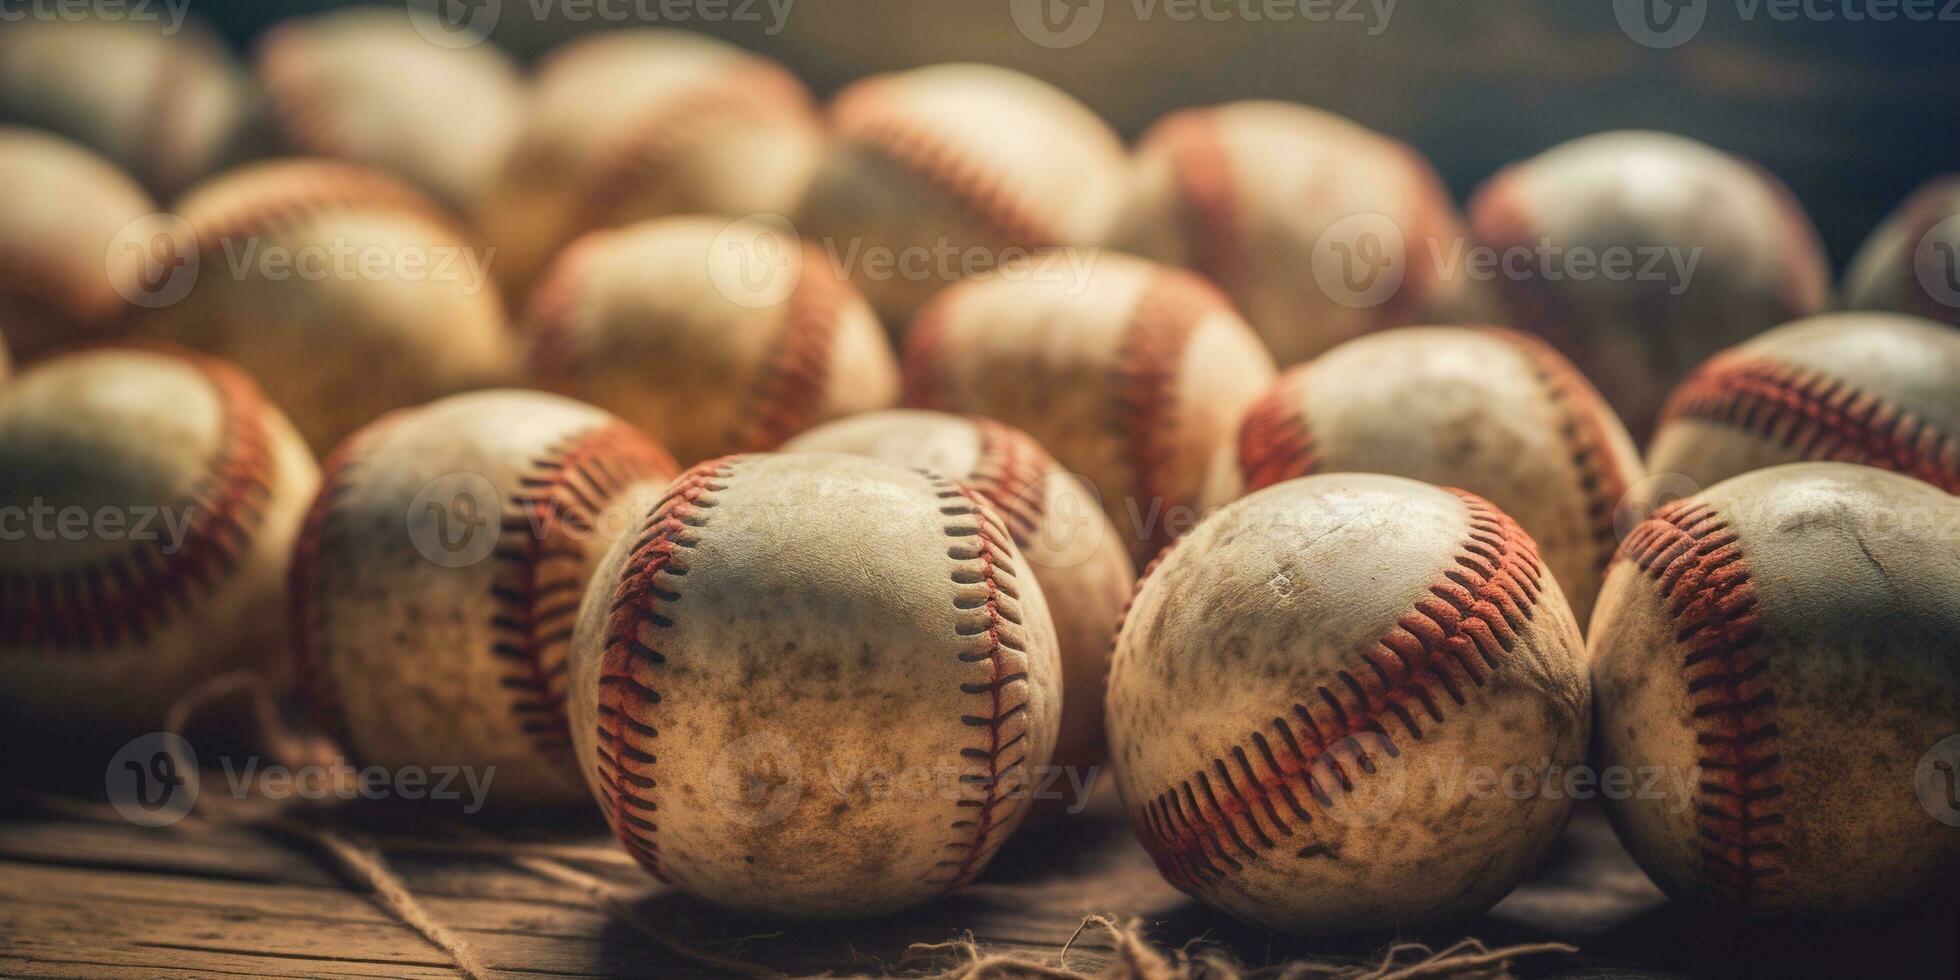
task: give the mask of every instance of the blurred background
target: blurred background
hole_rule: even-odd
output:
[[[1865,234],[1918,183],[1960,165],[1960,0],[1105,0],[413,0],[488,28],[492,39],[526,62],[575,33],[639,23],[676,27],[723,37],[786,63],[823,96],[867,73],[960,59],[1003,64],[1048,79],[1087,102],[1129,136],[1178,107],[1257,96],[1295,100],[1340,113],[1413,143],[1435,161],[1459,199],[1500,166],[1575,136],[1615,128],[1656,128],[1688,135],[1754,159],[1790,183],[1817,222],[1839,269]],[[189,0],[191,9],[242,50],[277,19],[355,4],[339,0]]]

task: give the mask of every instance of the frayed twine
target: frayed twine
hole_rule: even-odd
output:
[[[1493,949],[1476,939],[1466,939],[1439,951],[1415,942],[1392,946],[1373,964],[1333,964],[1301,961],[1249,969],[1217,948],[1194,945],[1168,952],[1147,941],[1140,921],[1099,915],[1086,917],[1056,959],[1048,963],[1017,954],[983,952],[971,935],[952,942],[913,945],[907,952],[907,959],[950,955],[963,961],[932,976],[936,980],[1439,980],[1444,977],[1471,980],[1511,977],[1511,961],[1530,956],[1577,953],[1576,947],[1554,943],[1525,944]],[[1089,973],[1070,965],[1069,958],[1078,939],[1092,927],[1108,934],[1113,952],[1107,963]]]

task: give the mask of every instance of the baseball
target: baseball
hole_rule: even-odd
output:
[[[465,47],[442,47],[425,40],[401,10],[351,8],[279,24],[262,37],[256,49],[255,76],[266,96],[266,113],[279,145],[294,153],[347,159],[401,176],[457,211],[468,210],[485,193],[522,125],[526,93],[515,66],[492,44],[480,43]]]
[[[1708,355],[1773,326],[1822,310],[1829,302],[1829,271],[1815,228],[1783,184],[1755,165],[1688,138],[1653,132],[1619,131],[1576,139],[1500,171],[1480,188],[1469,207],[1473,237],[1498,258],[1497,288],[1513,325],[1547,338],[1571,356],[1638,436],[1650,433],[1668,390]]]
[[[10,725],[96,736],[128,737],[159,725],[174,699],[201,680],[236,667],[270,669],[266,653],[283,642],[285,577],[295,535],[319,479],[314,460],[293,428],[245,374],[215,359],[151,348],[96,348],[44,361],[12,381],[0,413],[0,510],[25,520],[0,539],[0,703]]]
[[[223,165],[246,149],[254,98],[247,79],[216,36],[194,19],[167,31],[136,18],[17,18],[0,33],[0,121],[39,127],[67,137],[107,157],[157,195],[170,196]]]
[[[495,798],[511,806],[570,804],[586,799],[566,729],[567,647],[580,598],[593,569],[615,540],[633,533],[637,516],[678,469],[664,451],[636,431],[598,409],[548,394],[502,390],[459,395],[388,416],[351,437],[330,456],[294,555],[291,619],[302,693],[326,727],[362,762],[397,770],[407,766],[468,765],[493,773]]]
[[[833,143],[800,209],[797,225],[853,265],[848,270],[890,329],[898,330],[933,294],[963,277],[997,267],[1033,249],[1090,244],[1100,238],[1119,204],[1123,160],[1121,142],[1102,120],[1063,91],[1021,73],[989,65],[947,64],[870,77],[839,92],[829,110]]]
[[[496,290],[487,277],[488,252],[479,251],[429,199],[397,179],[348,164],[309,159],[266,162],[230,172],[191,192],[175,209],[196,235],[192,275],[183,299],[145,312],[135,322],[139,333],[228,357],[265,383],[317,452],[327,451],[355,429],[392,409],[507,380],[514,367],[514,349]]]
[[[1747,471],[1808,459],[1866,464],[1902,473],[1960,494],[1960,333],[1945,325],[1901,314],[1871,312],[1821,315],[1780,327],[1715,356],[1688,378],[1670,399],[1649,452],[1649,469],[1656,474],[1682,474],[1704,488]]]
[[[1445,322],[1467,312],[1469,279],[1445,274],[1449,251],[1463,241],[1462,223],[1434,167],[1412,148],[1339,117],[1294,103],[1247,101],[1172,113],[1146,131],[1132,158],[1129,195],[1108,241],[1118,249],[1198,270],[1224,290],[1283,365],[1298,363],[1370,330],[1415,323]]]
[[[788,214],[804,191],[821,153],[822,132],[809,95],[801,82],[770,61],[718,41],[678,31],[644,28],[603,32],[571,42],[551,53],[537,69],[527,121],[502,170],[479,205],[477,220],[498,252],[497,274],[512,299],[522,299],[533,279],[560,249],[583,232],[671,214]]]
[[[767,223],[678,216],[590,234],[570,247],[535,289],[525,329],[530,377],[539,384],[608,409],[655,436],[685,464],[733,452],[769,450],[808,426],[839,417],[889,407],[898,400],[898,368],[886,336],[865,300],[818,253]]]
[[[821,454],[736,456],[700,464],[675,481],[644,521],[606,556],[586,596],[573,639],[571,720],[581,766],[616,836],[650,873],[687,892],[741,911],[805,917],[872,915],[914,905],[968,881],[983,868],[1025,815],[1025,793],[1015,784],[1049,762],[1061,705],[1057,641],[1044,599],[1002,521],[978,494],[939,478],[876,460]]]
[[[1532,536],[1580,622],[1585,623],[1608,562],[1619,545],[1614,521],[1628,488],[1641,474],[1640,458],[1624,427],[1592,386],[1563,357],[1535,337],[1500,328],[1411,327],[1354,340],[1286,373],[1246,412],[1235,437],[1221,444],[1200,500],[1205,511],[1276,482],[1316,473],[1367,472],[1396,475],[1477,493],[1516,519]]]
[[[1554,783],[1586,758],[1590,704],[1579,627],[1527,534],[1497,508],[1476,496],[1385,475],[1333,474],[1290,481],[1252,494],[1209,517],[1147,573],[1119,635],[1108,688],[1108,731],[1117,781],[1137,832],[1168,881],[1209,903],[1261,926],[1300,934],[1408,928],[1474,913],[1497,901],[1536,866],[1563,826],[1571,801]]]
[[[136,295],[149,257],[138,245],[148,245],[134,230],[150,221],[156,209],[146,192],[108,162],[64,139],[29,130],[0,126],[0,329],[16,355],[27,360],[59,347],[98,341],[113,333],[127,295]]]
[[[1852,258],[1843,284],[1844,304],[1847,309],[1881,310],[1908,313],[1960,326],[1960,176],[1947,176],[1930,181],[1917,190],[1870,234]]]
[[[1085,803],[1097,767],[1104,761],[1103,687],[1114,637],[1132,590],[1136,572],[1127,551],[1090,490],[1060,466],[1027,434],[989,419],[904,410],[868,414],[824,425],[788,442],[783,451],[848,453],[929,469],[981,495],[1003,520],[1046,599],[1056,630],[1060,654],[1063,711],[1053,756],[1060,778],[1049,778],[1035,802],[1053,800],[1061,805],[1038,810],[1075,810]]]
[[[1833,463],[1798,463],[1749,473],[1662,508],[1630,534],[1602,592],[1591,633],[1600,764],[1686,774],[1682,794],[1642,794],[1609,799],[1609,813],[1638,863],[1671,895],[1744,915],[1824,920],[1897,911],[1919,899],[1954,894],[1960,875],[1960,836],[1936,822],[1935,813],[1950,813],[1951,775],[1939,783],[1930,755],[1960,717],[1960,550],[1951,533],[1960,523],[1960,500],[1926,484],[1872,468]]]
[[[1243,411],[1273,380],[1272,358],[1221,293],[1192,273],[1124,256],[1070,251],[1067,257],[1083,259],[1083,275],[1040,275],[1038,259],[1016,274],[960,283],[935,298],[910,327],[904,361],[906,405],[987,416],[1021,428],[1099,491],[1107,512],[1139,562],[1147,561],[1170,539],[1196,522],[1199,491],[1212,455],[1231,437]]]

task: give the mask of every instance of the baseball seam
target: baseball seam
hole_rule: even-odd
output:
[[[948,888],[965,884],[983,867],[1003,838],[995,836],[1018,801],[1003,794],[1003,773],[1020,771],[1027,759],[1031,706],[1028,696],[1029,657],[1014,635],[1025,625],[1008,531],[976,491],[933,477],[941,514],[950,519],[944,530],[951,542],[946,553],[953,562],[955,633],[962,648],[957,656],[962,664],[985,664],[986,681],[960,684],[961,694],[983,699],[980,712],[960,715],[960,724],[983,730],[983,744],[960,750],[969,767],[958,780],[965,791],[955,806],[971,811],[950,824],[956,838],[942,846],[943,857],[927,872],[927,880]]]
[[[1186,110],[1165,119],[1157,136],[1167,148],[1174,178],[1187,263],[1226,289],[1242,277],[1245,233],[1232,167],[1216,114],[1208,110]]]
[[[991,168],[992,160],[944,138],[943,134],[915,120],[890,92],[893,84],[888,78],[863,83],[833,107],[834,130],[845,140],[873,149],[945,196],[963,214],[1006,243],[1029,247],[1045,247],[1069,244],[1059,229],[1057,217],[1022,193],[1006,175]]]
[[[270,116],[290,146],[301,153],[325,156],[339,156],[341,149],[333,135],[337,127],[329,100],[308,78],[306,58],[310,44],[298,27],[287,25],[268,32],[260,47],[259,68]]]
[[[769,451],[820,419],[829,400],[832,357],[844,313],[851,298],[845,285],[834,277],[818,250],[805,246],[802,273],[786,303],[783,320],[772,354],[753,384],[745,405],[748,418],[735,426],[726,443],[743,451]]]
[[[1543,572],[1534,542],[1509,517],[1473,494],[1451,489],[1467,506],[1468,532],[1441,577],[1353,669],[1344,669],[1284,712],[1178,784],[1132,807],[1132,818],[1147,849],[1169,882],[1190,892],[1238,871],[1299,834],[1297,857],[1339,857],[1310,834],[1315,808],[1327,809],[1377,769],[1364,748],[1351,748],[1353,773],[1336,752],[1343,742],[1367,732],[1379,737],[1391,758],[1400,754],[1386,722],[1393,720],[1416,743],[1426,737],[1419,715],[1434,727],[1448,720],[1435,688],[1460,708],[1468,705],[1466,686],[1481,687],[1500,669],[1536,614]]]
[[[725,489],[742,457],[726,457],[698,464],[675,480],[649,515],[615,586],[605,623],[604,652],[599,672],[595,752],[597,777],[607,819],[619,840],[643,867],[661,881],[670,881],[671,870],[662,860],[656,820],[658,804],[651,794],[658,784],[651,774],[657,760],[652,748],[659,735],[653,713],[662,696],[649,680],[664,669],[669,656],[659,648],[662,631],[673,628],[672,608],[682,599],[682,580],[688,573],[685,553],[695,548],[719,493]]]
[[[1052,464],[1027,436],[1001,423],[978,416],[969,416],[979,438],[978,458],[965,483],[985,498],[1004,521],[1016,543],[1025,551],[1033,541],[1044,519],[1046,503],[1041,494],[1043,479]]]
[[[221,411],[220,433],[214,455],[177,507],[191,512],[190,524],[173,551],[143,541],[113,557],[61,569],[8,570],[0,580],[0,643],[13,647],[91,651],[129,641],[140,646],[188,612],[198,598],[210,595],[241,563],[262,521],[276,475],[271,431],[267,423],[267,407],[254,383],[241,372],[214,360],[192,355],[180,355],[212,387]]]
[[[626,197],[644,182],[645,177],[668,163],[677,151],[708,129],[746,116],[797,115],[810,113],[809,99],[800,82],[781,69],[762,60],[744,58],[720,77],[705,80],[645,110],[621,128],[617,136],[597,149],[589,162],[571,182],[570,234],[617,223]]]
[[[1306,365],[1287,370],[1242,416],[1236,440],[1236,457],[1244,492],[1249,493],[1290,479],[1313,474],[1320,465],[1319,455],[1299,394],[1305,383]]]
[[[1185,357],[1202,319],[1214,311],[1229,308],[1213,288],[1188,273],[1169,271],[1155,275],[1143,290],[1125,328],[1116,353],[1112,430],[1122,436],[1136,495],[1142,501],[1160,500],[1167,509],[1172,503],[1162,482],[1170,469],[1181,408],[1177,388]],[[1149,530],[1149,551],[1161,550],[1171,539],[1170,520],[1157,520]]]
[[[1481,331],[1506,342],[1523,356],[1556,414],[1561,441],[1565,444],[1584,504],[1587,532],[1594,545],[1594,568],[1602,575],[1620,546],[1614,519],[1630,484],[1612,451],[1612,444],[1601,415],[1612,411],[1586,380],[1556,350],[1540,338],[1508,328],[1484,327]]]
[[[493,602],[491,653],[511,669],[501,680],[523,732],[542,753],[567,754],[569,730],[565,709],[569,644],[586,582],[583,572],[586,553],[581,543],[596,531],[594,523],[623,489],[674,469],[670,460],[636,431],[620,423],[604,423],[565,437],[532,462],[506,501],[500,537],[491,555],[498,562],[489,593]]]
[[[288,165],[275,189],[261,183],[253,195],[224,202],[223,206],[208,206],[200,213],[184,215],[196,231],[198,249],[206,256],[220,255],[229,241],[263,235],[327,214],[368,212],[411,216],[428,224],[458,242],[469,241],[469,236],[439,207],[399,180],[352,165],[329,161],[312,160],[300,165]]]
[[[608,229],[587,233],[575,239],[563,250],[542,279],[531,291],[526,319],[527,357],[534,380],[548,390],[567,394],[574,386],[574,376],[584,358],[573,341],[592,268],[614,233]]]
[[[1808,368],[1734,353],[1718,356],[1690,377],[1673,395],[1662,417],[1662,425],[1685,418],[1731,427],[1795,451],[1804,459],[1849,462],[1874,466],[1911,476],[1953,493],[1960,493],[1960,435],[1942,432],[1918,416],[1852,384]]]
[[[1699,790],[1695,805],[1703,877],[1722,895],[1744,906],[1773,890],[1786,846],[1777,726],[1771,715],[1777,699],[1767,676],[1771,655],[1765,644],[1751,572],[1736,533],[1712,506],[1693,497],[1666,505],[1629,535],[1621,553],[1657,584],[1661,600],[1673,624],[1698,745]]]

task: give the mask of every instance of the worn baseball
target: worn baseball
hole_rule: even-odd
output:
[[[1635,860],[1671,895],[1744,915],[1827,920],[1896,911],[1924,898],[1955,896],[1960,874],[1960,808],[1954,805],[1952,737],[1960,720],[1960,549],[1960,500],[1927,484],[1875,469],[1838,463],[1800,463],[1747,473],[1660,509],[1629,536],[1602,593],[1590,634],[1601,766],[1671,773],[1684,791],[1609,798],[1609,812]]]
[[[438,46],[423,37],[402,10],[350,8],[277,24],[262,37],[256,49],[255,74],[266,99],[266,116],[280,146],[293,153],[346,159],[402,176],[453,209],[467,212],[487,190],[523,123],[526,93],[514,64],[491,43],[478,43],[463,47]]]
[[[571,720],[581,768],[618,839],[649,873],[693,895],[742,911],[799,917],[870,916],[914,905],[970,880],[985,866],[1026,813],[1025,776],[1048,764],[1062,705],[1056,637],[1044,599],[1002,520],[979,494],[938,477],[877,460],[826,454],[736,456],[699,464],[674,482],[643,523],[612,549],[592,581],[573,638]]]
[[[1688,378],[1670,399],[1649,452],[1649,469],[1656,474],[1680,474],[1704,488],[1748,471],[1809,459],[1865,464],[1902,473],[1960,494],[1960,332],[1946,325],[1902,314],[1866,312],[1822,315],[1780,327],[1715,356]]]
[[[1462,917],[1495,903],[1533,869],[1553,843],[1571,807],[1564,774],[1585,761],[1590,717],[1589,689],[1578,625],[1527,533],[1483,498],[1387,475],[1332,474],[1290,481],[1250,495],[1209,517],[1147,573],[1118,638],[1108,689],[1108,729],[1117,782],[1141,840],[1169,882],[1213,905],[1264,927],[1300,934],[1392,930]]]
[[[193,17],[165,31],[162,24],[131,18],[27,18],[0,31],[0,120],[55,131],[101,154],[159,196],[171,196],[245,151],[254,108],[249,80],[214,34]]]
[[[1873,230],[1852,258],[1842,287],[1845,308],[1905,312],[1960,327],[1960,175],[1947,175],[1925,183]]]
[[[1037,812],[1080,810],[1105,758],[1103,692],[1112,644],[1135,580],[1134,564],[1091,489],[1063,469],[1027,434],[990,419],[907,410],[872,413],[827,424],[801,435],[784,446],[785,452],[830,452],[866,456],[933,471],[981,495],[1002,518],[1047,601],[1059,641],[1063,710],[1052,762],[1057,769],[1036,779]]]
[[[296,431],[244,373],[215,359],[152,348],[100,348],[47,360],[12,381],[0,415],[0,509],[13,524],[0,539],[0,703],[9,723],[71,732],[85,718],[95,733],[126,737],[159,726],[174,700],[199,681],[237,667],[263,670],[276,684],[284,621],[284,580],[299,521],[319,482],[317,468]]]
[[[585,799],[566,724],[567,648],[580,599],[594,568],[616,540],[637,532],[637,518],[679,468],[647,437],[599,409],[545,393],[498,390],[460,395],[388,416],[354,435],[331,455],[295,552],[291,596],[294,647],[303,694],[326,727],[363,763],[388,767],[470,766],[492,775],[491,794],[509,806],[568,805]]]
[[[135,322],[139,333],[228,357],[260,379],[280,402],[316,451],[324,453],[351,432],[389,410],[507,381],[514,369],[514,346],[496,290],[486,274],[491,254],[477,247],[432,201],[396,178],[349,164],[302,158],[257,164],[227,173],[193,191],[175,208],[196,239],[179,262],[194,261],[183,298],[144,312]]]
[[[1469,311],[1471,279],[1448,269],[1452,253],[1464,243],[1463,225],[1435,169],[1415,149],[1345,119],[1300,105],[1274,101],[1247,101],[1175,112],[1147,130],[1132,157],[1129,194],[1108,240],[1112,246],[1156,260],[1193,268],[1223,288],[1283,365],[1299,363],[1370,330],[1416,323],[1447,322]]]
[[[608,409],[651,434],[686,464],[733,452],[769,450],[810,425],[856,413],[891,407],[899,395],[898,367],[883,329],[857,289],[837,277],[819,253],[770,223],[677,216],[589,234],[568,249],[534,291],[524,332],[529,376],[537,383]]]
[[[107,161],[63,138],[30,130],[0,126],[0,329],[15,354],[25,360],[62,346],[95,342],[111,335],[129,295],[138,295],[148,256],[141,246],[149,244],[137,230],[154,219],[156,208],[146,192]]]
[[[1140,563],[1197,520],[1198,497],[1210,459],[1231,438],[1244,409],[1270,385],[1275,372],[1269,355],[1226,298],[1193,273],[1111,253],[1068,252],[1068,258],[1082,260],[1081,274],[1043,274],[1035,264],[997,277],[960,283],[937,297],[910,327],[904,360],[906,405],[992,417],[1022,429],[1096,488],[1112,521]]]
[[[866,294],[888,327],[896,331],[935,293],[958,279],[989,271],[1034,249],[1091,244],[1100,238],[1119,204],[1123,158],[1120,140],[1104,122],[1069,95],[1041,81],[1006,68],[974,64],[947,64],[876,76],[855,83],[838,94],[830,108],[832,144],[796,220],[805,234],[824,243]]]
[[[1584,623],[1618,541],[1614,522],[1629,488],[1641,476],[1640,458],[1624,427],[1592,386],[1564,358],[1536,337],[1495,327],[1410,327],[1349,341],[1305,365],[1290,369],[1244,414],[1235,437],[1220,446],[1201,498],[1201,509],[1209,510],[1265,486],[1314,473],[1369,472],[1401,476],[1477,493],[1515,518],[1535,540],[1580,623]]]
[[[503,168],[479,206],[476,219],[498,250],[497,275],[513,299],[520,299],[557,251],[586,231],[672,214],[788,214],[802,195],[821,154],[822,131],[807,89],[779,65],[724,43],[681,31],[643,28],[602,32],[567,44],[548,55],[536,72],[527,120]]]
[[[1469,209],[1473,236],[1496,262],[1496,284],[1512,325],[1545,337],[1571,356],[1639,437],[1650,433],[1669,390],[1706,357],[1768,328],[1824,309],[1829,304],[1830,272],[1815,229],[1783,183],[1750,162],[1684,137],[1644,131],[1618,131],[1573,140],[1501,171],[1478,190]]]

